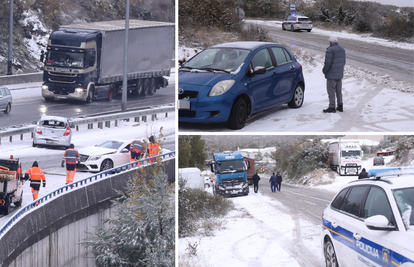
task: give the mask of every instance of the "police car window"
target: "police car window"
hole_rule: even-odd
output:
[[[348,190],[348,188],[344,189],[337,195],[337,196],[332,203],[331,206],[336,209],[340,209],[339,208]]]
[[[386,194],[381,188],[374,186],[370,188],[364,207],[363,213],[363,217],[364,219],[375,215],[382,215],[386,217],[390,223],[390,225],[394,225],[394,221],[391,208],[387,197]]]
[[[352,188],[351,189],[349,194],[348,194],[340,207],[340,210],[351,214],[357,216],[359,216],[359,211],[363,201],[363,198],[367,188],[367,186],[356,186]]]
[[[269,51],[265,48],[257,52],[254,56],[251,61],[251,65],[253,70],[257,67],[259,66],[267,68],[272,67],[272,62]]]
[[[393,191],[395,199],[397,204],[404,224],[407,230],[414,231],[414,187],[410,188],[398,189]]]

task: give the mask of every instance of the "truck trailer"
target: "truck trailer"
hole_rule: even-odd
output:
[[[42,95],[47,102],[56,99],[63,99],[90,102],[95,98],[105,98],[110,101],[114,95],[122,91],[124,62],[125,20],[114,21],[96,22],[62,26],[51,34],[48,41],[47,50],[40,60],[44,63]],[[166,87],[169,83],[165,76],[170,76],[171,63],[174,45],[174,23],[140,20],[129,20],[128,43],[127,87],[130,94],[137,96],[153,95],[157,89]]]
[[[329,160],[330,168],[335,171],[340,175],[359,175],[361,168],[361,163],[363,155],[363,152],[358,142],[351,142],[347,141],[343,142],[336,141],[330,143],[329,148]]]
[[[245,157],[244,156],[245,163],[247,167],[246,174],[249,185],[253,185],[253,181],[252,178],[256,171],[255,168],[255,160],[251,158]]]
[[[9,159],[0,159],[0,214],[8,215],[10,211],[11,203],[14,203],[15,206],[18,207],[22,205],[23,195],[22,183],[24,180],[21,169],[21,165],[19,159],[13,159],[12,157]]]
[[[211,163],[211,170],[216,176],[216,182],[213,188],[213,193],[218,195],[227,196],[233,196],[248,195],[249,191],[249,185],[247,179],[246,171],[248,170],[248,166],[247,166],[243,156],[240,152],[235,152],[225,151],[227,152],[218,153],[214,154],[213,159]]]

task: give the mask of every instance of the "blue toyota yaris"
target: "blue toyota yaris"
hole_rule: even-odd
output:
[[[247,118],[252,114],[287,103],[290,108],[298,108],[302,106],[304,99],[305,84],[301,65],[297,61],[291,51],[285,45],[263,42],[233,42],[216,45],[205,49],[183,64],[179,71],[179,98],[178,102],[179,116],[179,122],[202,123],[210,123],[227,122],[230,129],[240,129],[244,127]]]

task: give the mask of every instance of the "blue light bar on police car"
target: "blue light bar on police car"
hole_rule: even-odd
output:
[[[374,177],[393,176],[405,174],[414,174],[414,167],[396,167],[394,168],[389,168],[373,169],[369,170],[368,175],[370,177]]]

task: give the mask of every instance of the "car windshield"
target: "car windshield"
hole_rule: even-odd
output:
[[[98,146],[99,147],[113,149],[118,149],[123,143],[123,142],[111,140],[107,141],[96,146]]]
[[[212,71],[236,71],[242,64],[250,53],[252,51],[244,49],[224,48],[211,48],[205,50],[201,52],[195,56],[190,60],[184,64],[181,70],[190,69],[194,69]]]
[[[407,230],[412,231],[414,231],[414,187],[409,188],[399,189],[393,190],[393,191],[396,202],[399,208],[402,219]]]
[[[41,126],[49,128],[66,128],[66,123],[64,121],[54,120],[43,120],[45,121],[41,121],[40,124]]]
[[[309,18],[298,18],[298,21],[302,21],[300,22],[305,21],[309,21]]]
[[[219,163],[217,168],[219,173],[225,173],[240,172],[244,172],[244,164],[243,160],[231,160],[227,161],[223,161]]]
[[[341,151],[342,153],[342,157],[352,157],[361,156],[361,151],[359,150],[346,150]]]

